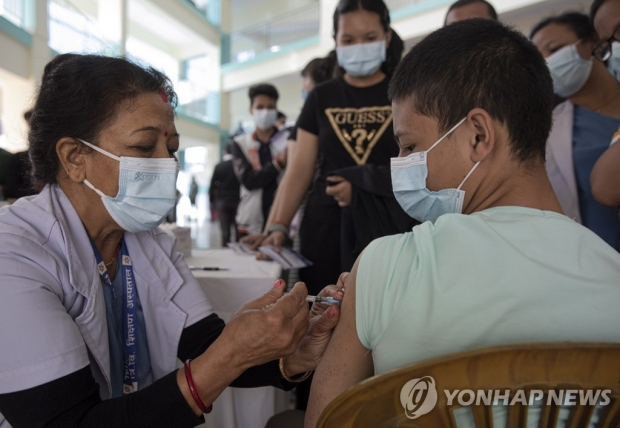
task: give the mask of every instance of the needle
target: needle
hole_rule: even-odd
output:
[[[329,305],[341,305],[341,301],[332,297],[307,296],[306,299],[307,302],[321,303]]]

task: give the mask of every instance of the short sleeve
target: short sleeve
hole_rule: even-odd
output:
[[[319,131],[318,114],[319,105],[317,91],[313,89],[308,96],[295,126],[296,128],[300,128],[314,135],[318,135]]]
[[[402,302],[402,298],[408,288],[411,270],[415,263],[415,248],[412,242],[412,232],[404,234],[390,236],[377,239],[370,243],[363,252],[358,267],[356,281],[356,326],[358,337],[363,346],[369,349],[374,349],[389,326],[393,315]]]
[[[89,365],[89,360],[86,345],[76,324],[64,305],[73,302],[64,302],[61,283],[63,276],[53,256],[38,244],[23,237],[9,239],[3,239],[3,248],[0,252],[0,342],[2,350],[0,354],[0,394],[15,392],[38,386],[80,370]],[[19,252],[10,250],[14,245],[19,248]],[[79,301],[72,304],[79,305]]]

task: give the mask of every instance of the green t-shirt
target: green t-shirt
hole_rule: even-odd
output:
[[[521,207],[496,207],[469,215],[445,214],[434,223],[427,222],[413,228],[412,232],[374,240],[364,251],[358,269],[356,291],[356,317],[357,333],[361,343],[372,351],[376,375],[421,360],[477,348],[522,343],[568,341],[597,342],[620,342],[620,254],[589,230],[565,216],[556,213]]]

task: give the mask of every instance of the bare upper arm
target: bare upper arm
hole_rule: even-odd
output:
[[[345,390],[374,374],[373,360],[371,352],[361,344],[357,334],[356,323],[356,308],[355,301],[357,269],[361,256],[356,262],[347,281],[345,295],[342,306],[341,317],[328,346],[314,375],[305,422],[305,428],[315,428],[320,415],[326,406]]]

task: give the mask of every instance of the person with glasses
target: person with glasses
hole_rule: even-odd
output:
[[[599,38],[587,15],[574,12],[570,12],[543,20],[533,28],[530,38],[545,58],[553,79],[555,94],[567,100],[554,108],[554,125],[549,138],[546,162],[547,172],[565,214],[593,231],[616,250],[620,250],[620,221],[617,210],[603,205],[594,198],[590,178],[594,165],[609,146],[609,142],[620,125],[620,83],[607,69],[604,63],[594,58],[592,53],[599,42]]]
[[[611,72],[620,80],[620,0],[595,0],[591,7],[591,20],[601,40],[594,49],[593,55],[601,61],[606,61]],[[615,144],[620,138],[620,128],[612,138],[611,145],[600,157],[594,167],[590,178],[593,195],[602,204],[612,207],[620,207],[620,144]]]

